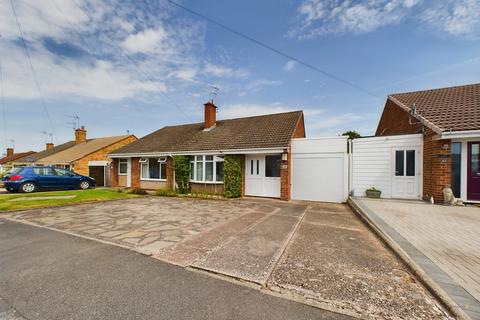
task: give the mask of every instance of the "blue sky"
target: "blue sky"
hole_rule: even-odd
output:
[[[0,3],[0,56],[2,67],[6,122],[0,121],[0,134],[2,149],[14,143],[16,151],[42,150],[46,141],[43,132],[52,133],[55,145],[72,139],[73,133],[70,116],[76,114],[87,129],[89,137],[125,134],[128,130],[140,137],[166,125],[202,121],[203,103],[209,99],[212,85],[221,88],[214,101],[219,107],[219,119],[301,109],[305,111],[307,136],[337,135],[349,129],[356,130],[365,135],[373,134],[387,95],[391,93],[480,82],[480,0],[433,1],[419,0],[379,0],[359,1],[337,0],[261,1],[177,0],[183,5],[364,89],[359,90],[278,55],[170,4],[164,0],[126,1],[91,0],[12,0],[31,58],[45,104],[43,104],[24,50],[10,1]]]

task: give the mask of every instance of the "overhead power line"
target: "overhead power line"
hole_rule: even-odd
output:
[[[334,74],[330,72],[321,69],[314,65],[299,58],[295,57],[290,54],[284,52],[271,46],[244,33],[234,29],[226,25],[200,13],[191,9],[171,0],[165,0],[170,4],[184,10],[213,24],[217,26],[251,42],[265,49],[275,53],[283,57],[293,61],[325,76],[335,80],[344,84],[373,97],[379,98],[378,96],[370,91],[352,82]]]
[[[10,0],[10,3],[20,35],[24,50],[33,76],[34,82],[40,96],[41,102],[47,118],[51,129],[53,134],[55,135],[55,131],[51,119],[42,91],[39,84],[38,78],[31,60],[30,52],[26,43],[24,34],[16,12],[13,0]]]

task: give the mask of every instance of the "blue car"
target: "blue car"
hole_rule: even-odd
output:
[[[18,192],[29,193],[41,190],[52,190],[75,189],[88,189],[95,186],[95,179],[86,176],[80,175],[68,170],[46,166],[33,166],[31,167],[19,167],[15,168],[3,178],[4,186],[5,189],[10,192]]]

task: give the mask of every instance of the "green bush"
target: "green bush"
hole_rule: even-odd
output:
[[[156,196],[175,197],[178,196],[178,193],[174,190],[167,188],[161,188],[163,189],[158,189],[155,193]]]
[[[174,163],[175,181],[177,185],[178,191],[180,194],[184,194],[188,193],[189,188],[190,172],[190,157],[186,156],[176,156],[174,159]]]
[[[147,193],[147,191],[141,188],[131,188],[126,191],[127,194],[146,195]]]
[[[241,156],[237,155],[226,155],[224,161],[224,197],[229,198],[241,197],[242,193],[242,160]]]

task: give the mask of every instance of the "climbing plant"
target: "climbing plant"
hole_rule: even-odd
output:
[[[174,165],[175,181],[177,185],[178,191],[179,193],[184,194],[188,193],[189,189],[190,169],[190,157],[186,156],[176,156],[174,159]]]
[[[241,156],[235,155],[226,155],[224,159],[224,196],[228,198],[233,198],[242,196],[242,160]]]

